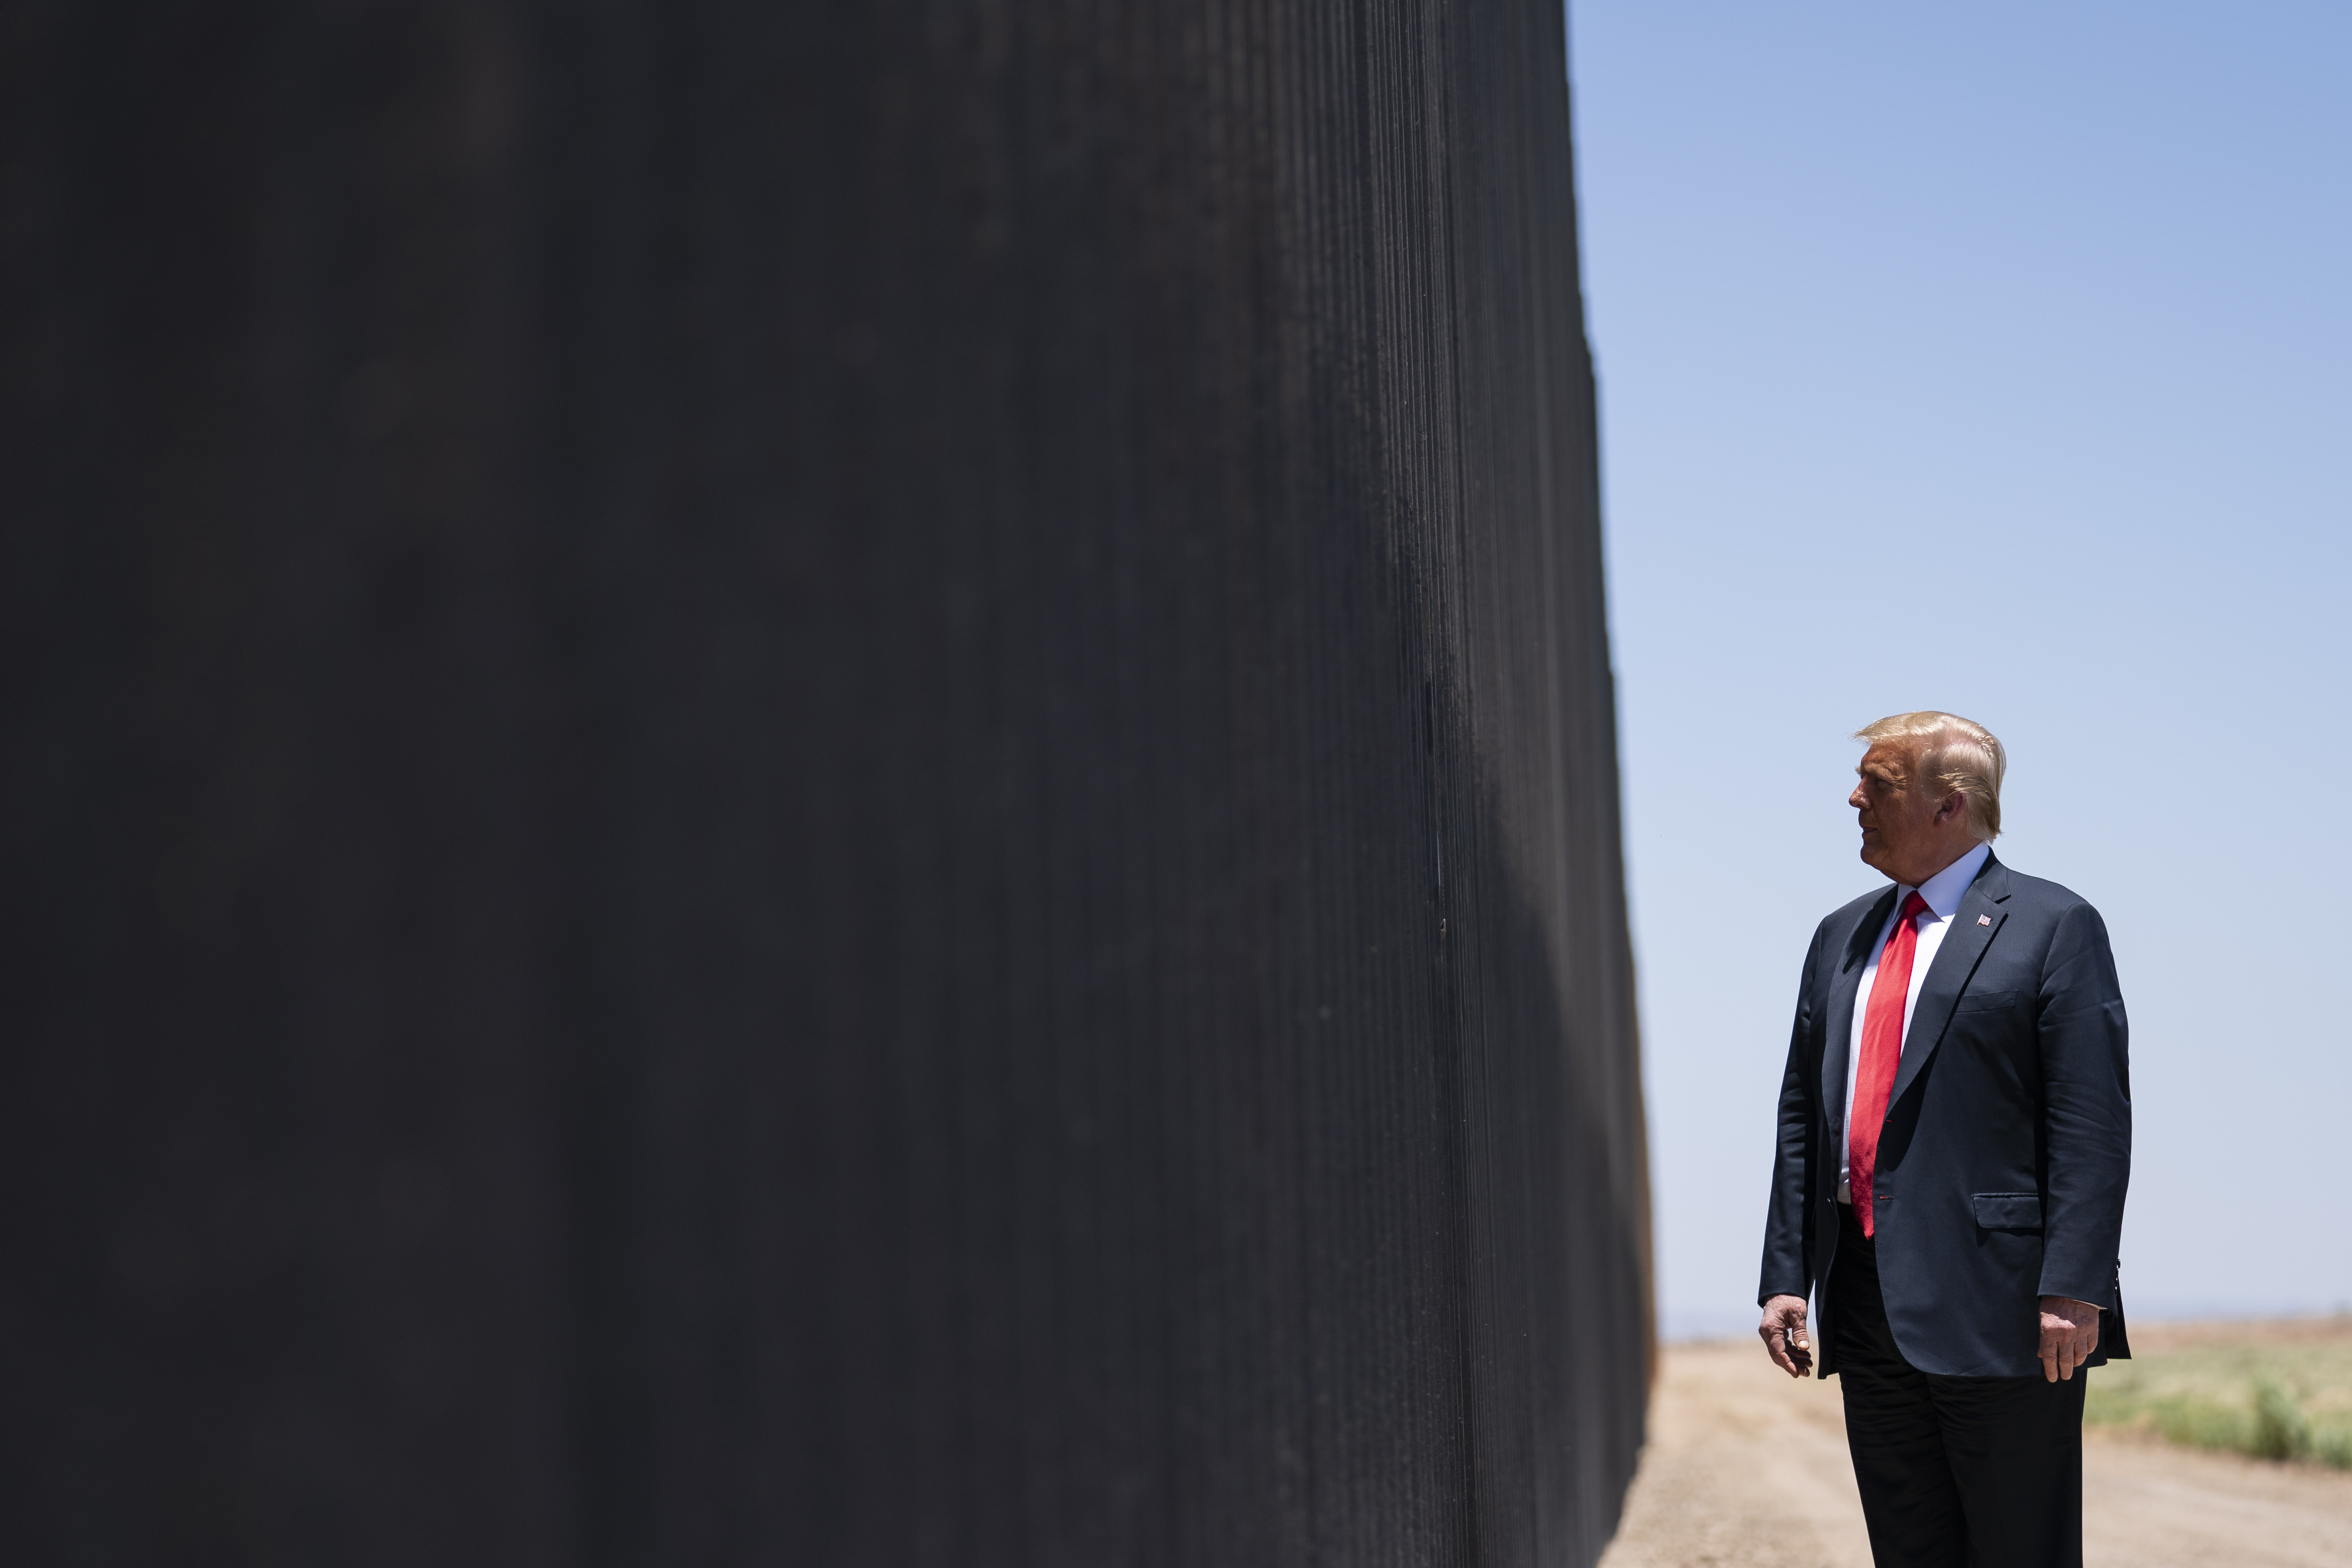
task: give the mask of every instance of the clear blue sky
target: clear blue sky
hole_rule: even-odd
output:
[[[2077,889],[2107,917],[2132,1021],[2137,1148],[2123,1248],[2126,1304],[2145,1315],[2329,1310],[2352,1299],[2352,4],[1697,4],[1583,0],[1570,13],[1589,323],[1601,368],[1605,501],[1664,1323],[1669,1334],[1751,1328],[1772,1110],[1803,949],[1822,913],[1879,883],[1854,858],[1849,732],[1887,711],[1941,707],[1987,723],[2011,749],[2003,859]]]

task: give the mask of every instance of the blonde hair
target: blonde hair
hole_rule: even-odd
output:
[[[1969,720],[1942,711],[1924,710],[1885,717],[1855,732],[1853,739],[1871,744],[1899,739],[1917,740],[1916,768],[1921,777],[1933,779],[1964,796],[1970,827],[1980,841],[1990,843],[2000,832],[2000,791],[2006,765],[2004,748],[1990,731]]]

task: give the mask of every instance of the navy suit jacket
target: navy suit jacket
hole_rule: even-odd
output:
[[[2118,1242],[2129,1170],[2130,1122],[2126,1020],[2105,929],[2095,909],[2063,886],[2015,873],[1990,856],[1965,894],[1923,983],[1906,1037],[1881,1135],[1874,1190],[1874,1239],[1887,1320],[1904,1358],[1925,1373],[1970,1376],[2039,1376],[2039,1297],[2067,1296],[2103,1307],[2100,1343],[2087,1365],[2129,1355],[2119,1291]],[[1819,926],[1806,960],[1780,1100],[1778,1137],[1759,1301],[1781,1294],[1804,1297],[1833,1274],[1840,1230],[1836,1204],[1849,1047],[1858,983],[1896,896],[1893,886],[1835,910]],[[1832,1292],[1823,1289],[1812,1317],[1819,1375],[1831,1375],[1838,1360]]]

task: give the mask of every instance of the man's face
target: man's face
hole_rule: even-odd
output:
[[[1921,872],[1918,868],[1936,858],[1946,836],[1938,820],[1939,799],[1929,790],[1919,787],[1916,769],[1916,741],[1898,741],[1874,743],[1858,765],[1859,781],[1847,803],[1857,810],[1863,840],[1860,854],[1864,862],[1896,881],[1916,885],[1949,861],[1940,859]]]

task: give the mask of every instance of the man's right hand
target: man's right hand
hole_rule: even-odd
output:
[[[1807,1376],[1813,1363],[1806,1327],[1807,1304],[1804,1298],[1781,1294],[1766,1300],[1759,1331],[1775,1364],[1793,1378]]]

